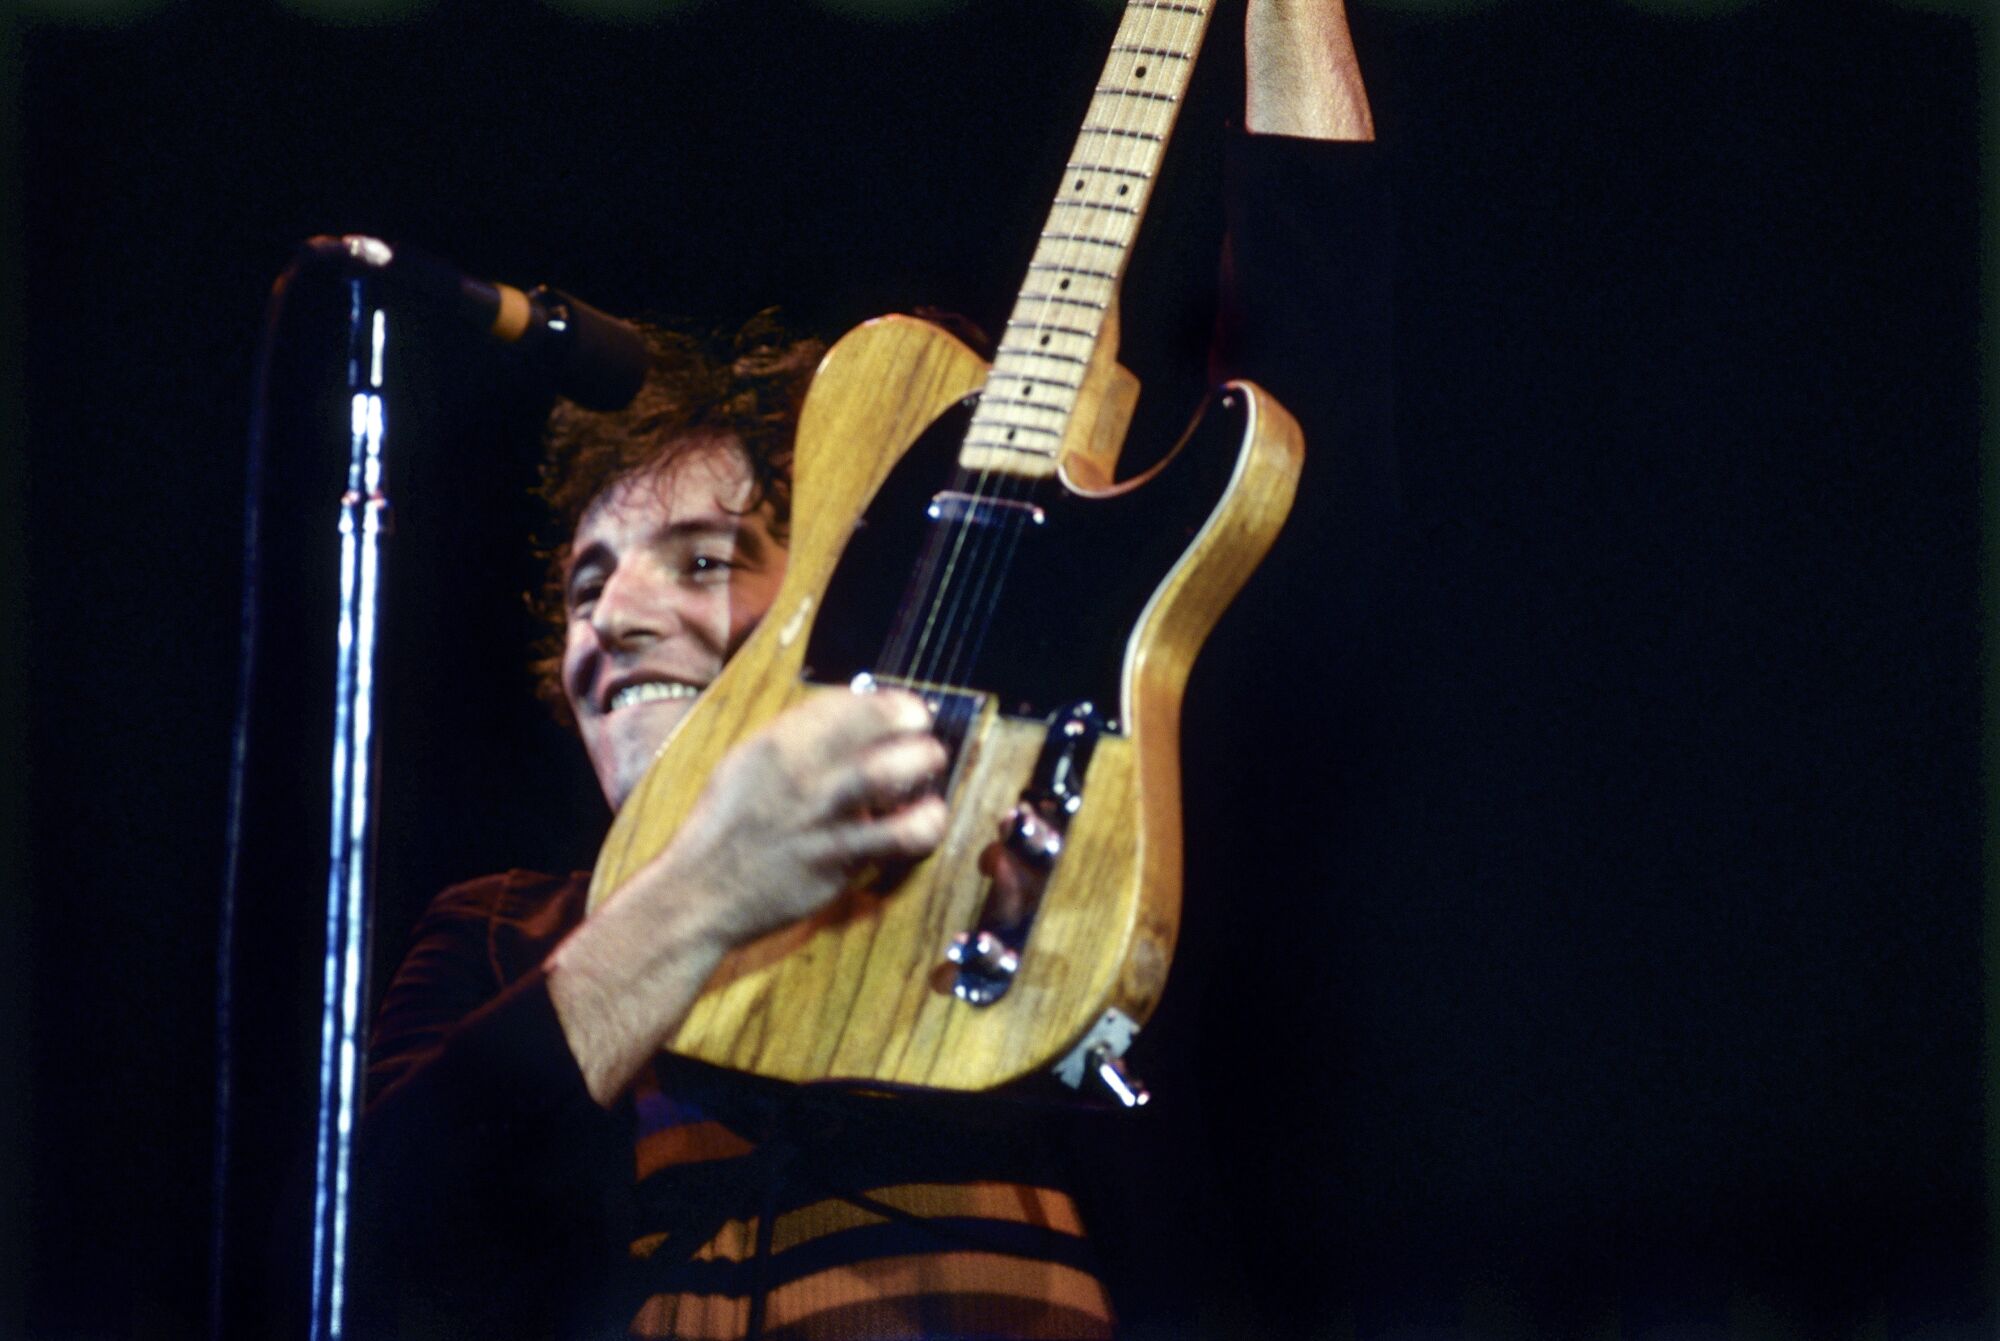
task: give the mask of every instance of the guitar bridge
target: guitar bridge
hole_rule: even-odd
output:
[[[1082,805],[1084,773],[1102,726],[1093,705],[1085,701],[1054,715],[1033,776],[1016,806],[1001,820],[999,837],[980,854],[980,868],[989,880],[988,891],[976,928],[956,936],[945,952],[952,994],[971,1005],[987,1007],[1005,995],[1017,973],[1048,879],[1061,856],[1067,823]]]

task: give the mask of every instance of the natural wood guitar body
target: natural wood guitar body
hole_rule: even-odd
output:
[[[1034,769],[1047,724],[1001,711],[1010,693],[985,700],[958,756],[946,842],[891,890],[851,888],[817,917],[743,947],[725,959],[669,1045],[674,1052],[778,1079],[894,1082],[958,1090],[985,1089],[1053,1065],[1112,1007],[1142,1023],[1159,998],[1175,942],[1180,900],[1179,713],[1185,679],[1199,645],[1273,540],[1289,506],[1303,451],[1296,423],[1252,386],[1232,385],[1245,428],[1239,453],[1209,467],[1217,493],[1169,547],[1180,556],[1147,582],[1137,618],[1112,631],[1116,728],[1101,736],[1012,988],[994,1004],[976,1007],[952,995],[942,966],[952,937],[975,926],[988,884],[976,864]],[[792,555],[782,587],[763,623],[696,703],[616,818],[598,861],[590,896],[594,908],[670,841],[724,753],[807,693],[848,691],[806,683],[807,652],[837,567],[877,493],[928,427],[986,381],[987,365],[954,338],[917,319],[890,317],[857,328],[828,352],[801,417],[794,473]],[[1108,483],[1137,383],[1105,356],[1086,379],[1088,411],[1065,451],[1062,496],[1080,512],[1138,507],[1189,452],[1179,453],[1134,482]],[[896,589],[908,573],[885,574]]]

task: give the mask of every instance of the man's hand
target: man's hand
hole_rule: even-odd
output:
[[[915,694],[887,690],[866,694],[827,693],[810,698],[731,752],[717,769],[662,862],[675,882],[700,888],[718,941],[733,946],[817,911],[841,889],[849,877],[870,863],[912,860],[928,854],[944,836],[945,802],[930,790],[947,762],[944,748],[930,733],[930,712]]]
[[[1347,22],[1343,0],[1248,0],[1245,35],[1246,69],[1245,128],[1253,133],[1335,140],[1373,140],[1372,116]]]
[[[816,912],[832,900],[853,874],[870,863],[915,860],[929,853],[943,837],[947,807],[931,788],[947,762],[922,701],[906,691],[884,690],[872,694],[821,693],[781,715],[723,759],[673,842],[556,949],[547,962],[549,993],[594,1099],[608,1106],[678,1025],[725,951]]]

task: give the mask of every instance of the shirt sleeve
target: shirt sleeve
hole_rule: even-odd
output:
[[[1293,512],[1249,597],[1260,620],[1284,613],[1283,625],[1319,629],[1321,646],[1331,641],[1358,646],[1373,615],[1401,511],[1393,417],[1394,213],[1388,173],[1378,144],[1239,134],[1229,144],[1221,311],[1214,354],[1217,374],[1254,380],[1294,414],[1305,434],[1306,462]]]
[[[503,877],[447,890],[428,910],[379,1010],[370,1070],[371,1094],[358,1141],[349,1295],[356,1336],[593,1334],[607,1329],[577,1312],[617,1297],[603,1276],[621,1257],[630,1232],[631,1149],[629,1115],[604,1111],[591,1099],[555,1014],[533,941],[500,916],[507,902],[523,894],[518,881]],[[496,947],[496,927],[513,938],[511,956]],[[511,980],[510,957],[533,964]]]

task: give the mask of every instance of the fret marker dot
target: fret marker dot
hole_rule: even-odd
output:
[[[1070,279],[1064,278],[1059,283],[1058,287],[1062,290],[1067,290],[1070,286]]]
[[[1143,79],[1147,75],[1148,67],[1141,65],[1135,69],[1135,78]]]
[[[1050,341],[1050,336],[1046,334],[1040,336],[1039,345],[1045,347],[1049,345]]]
[[[1080,191],[1084,189],[1086,184],[1084,178],[1078,178],[1074,185],[1075,189]]]
[[[1117,190],[1117,194],[1121,196],[1126,195],[1128,191],[1128,187],[1124,185],[1120,185]]]

